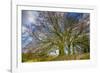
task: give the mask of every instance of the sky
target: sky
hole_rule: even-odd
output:
[[[36,26],[40,26],[42,24],[38,24],[36,20],[38,18],[39,14],[39,12],[38,11],[28,10],[22,10],[22,48],[23,48],[28,45],[28,44],[34,40],[34,44],[35,42],[35,40],[30,36],[29,32],[31,32],[32,30],[32,32],[36,31]],[[79,13],[67,12],[67,16],[72,17],[78,19],[80,19],[81,18],[83,13]],[[40,36],[41,36],[41,35],[40,34]]]
[[[22,46],[23,48],[30,43],[33,39],[28,32],[35,31],[36,28],[35,27],[36,24],[37,26],[36,21],[37,16],[38,18],[38,13],[36,11],[26,10],[22,10]]]

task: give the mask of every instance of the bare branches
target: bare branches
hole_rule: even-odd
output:
[[[34,36],[37,41],[38,39],[39,44],[38,42],[38,47],[36,48],[37,50],[35,51],[39,51],[38,50],[42,52],[45,48],[45,50],[49,50],[49,49],[53,47],[51,46],[57,46],[63,55],[64,55],[64,50],[67,46],[68,52],[70,55],[71,53],[72,48],[73,50],[73,54],[76,53],[74,52],[78,50],[74,50],[77,48],[76,45],[81,46],[79,47],[86,48],[88,45],[89,47],[89,40],[88,36],[90,35],[85,35],[90,32],[85,33],[87,32],[83,32],[86,30],[86,26],[88,28],[90,27],[86,24],[88,21],[89,20],[84,20],[87,18],[83,19],[85,18],[80,18],[80,20],[74,18],[69,16],[67,16],[67,13],[61,12],[44,12],[40,11],[39,13],[38,11],[39,15],[37,19],[37,23],[41,25],[37,26],[36,25],[37,31],[31,32],[29,32],[34,39]]]

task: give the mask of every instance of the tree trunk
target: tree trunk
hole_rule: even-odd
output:
[[[64,53],[64,49],[60,49],[60,54],[58,55],[63,56],[65,52]]]
[[[61,48],[60,46],[59,55],[61,56],[65,55],[64,48],[64,46],[62,46]]]
[[[68,45],[68,55],[70,55],[71,54],[70,45]]]
[[[72,50],[73,54],[72,52],[73,56],[75,54],[75,50],[73,46],[72,47]]]
[[[71,53],[70,48],[68,48],[68,55],[72,54]]]

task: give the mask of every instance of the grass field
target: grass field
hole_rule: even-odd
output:
[[[71,55],[57,56],[44,56],[40,55],[42,56],[31,54],[33,53],[29,54],[31,53],[27,54],[23,54],[22,57],[22,62],[37,62],[50,61],[61,61],[74,60],[85,60],[90,59],[90,53],[87,53],[78,55],[74,54],[76,55]]]

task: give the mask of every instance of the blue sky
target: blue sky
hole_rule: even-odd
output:
[[[82,18],[83,13],[80,13],[68,12],[67,15],[76,19],[78,19]]]
[[[28,32],[29,32],[33,31],[32,32],[36,31],[36,26],[40,26],[42,24],[38,24],[36,20],[39,14],[37,11],[27,10],[22,10],[22,46],[23,48],[30,43],[33,39]],[[83,13],[78,13],[68,12],[67,15],[68,16],[78,19],[80,19],[81,18]],[[34,40],[34,42],[35,42],[35,41]]]

